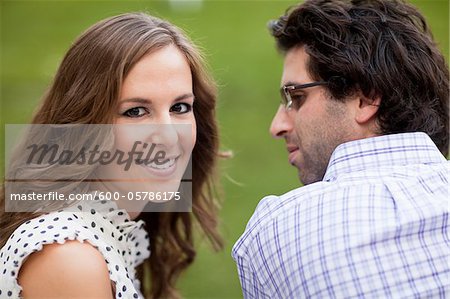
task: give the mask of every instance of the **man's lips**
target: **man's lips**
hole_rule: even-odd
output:
[[[290,164],[293,165],[295,164],[295,159],[297,155],[299,148],[297,146],[291,145],[287,145],[286,148],[289,154],[288,155],[288,159]]]

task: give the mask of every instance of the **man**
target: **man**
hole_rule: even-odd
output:
[[[245,298],[448,298],[450,294],[449,266],[450,240],[448,230],[450,165],[444,156],[448,153],[449,105],[449,73],[443,57],[433,41],[423,16],[414,8],[399,1],[333,1],[311,0],[289,10],[285,15],[269,25],[284,58],[284,68],[281,83],[282,102],[273,120],[270,130],[273,136],[285,140],[290,164],[298,169],[299,177],[305,186],[291,191],[281,196],[268,196],[260,202],[244,233],[234,246],[232,255],[236,262]]]

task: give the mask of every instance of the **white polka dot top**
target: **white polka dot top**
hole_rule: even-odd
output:
[[[20,298],[21,288],[17,281],[19,269],[27,257],[34,252],[41,250],[45,244],[57,243],[62,244],[68,240],[77,240],[81,242],[89,242],[103,255],[108,267],[110,279],[115,286],[115,298],[143,298],[140,289],[140,283],[135,274],[135,267],[143,262],[150,255],[148,235],[144,228],[144,222],[141,220],[137,222],[131,221],[127,212],[117,208],[115,202],[95,200],[82,202],[61,211],[49,213],[30,220],[19,226],[10,237],[5,245],[0,251],[0,298]]]

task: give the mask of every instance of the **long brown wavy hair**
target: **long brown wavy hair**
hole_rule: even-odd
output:
[[[166,212],[162,213],[141,213],[138,218],[144,221],[149,234],[151,255],[138,269],[138,275],[142,282],[143,292],[148,298],[179,298],[175,284],[181,272],[193,262],[196,253],[193,238],[194,223],[195,219],[216,250],[223,248],[222,240],[217,230],[218,223],[217,216],[218,211],[214,180],[215,163],[218,156],[218,132],[215,116],[216,88],[205,67],[204,61],[199,51],[187,37],[175,26],[163,20],[141,13],[128,13],[109,18],[94,24],[75,41],[65,56],[56,74],[54,79],[32,121],[33,124],[108,124],[113,122],[113,117],[116,112],[122,83],[133,66],[145,55],[169,45],[175,45],[185,56],[190,66],[193,80],[193,89],[195,97],[194,112],[197,124],[197,140],[192,155],[192,213]],[[0,247],[4,246],[7,240],[16,228],[29,219],[40,216],[36,213],[17,213],[5,212],[5,195],[3,191],[0,196],[0,227],[2,231],[0,238]]]

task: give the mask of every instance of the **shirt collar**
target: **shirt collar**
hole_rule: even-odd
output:
[[[405,133],[379,136],[352,141],[339,145],[334,151],[330,159],[323,181],[332,181],[336,179],[339,174],[364,170],[374,168],[405,165],[412,164],[422,164],[441,163],[447,161],[441,153],[428,135],[421,132]]]

